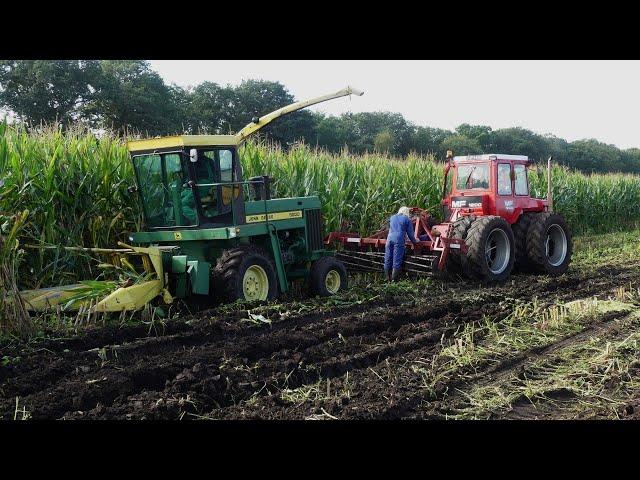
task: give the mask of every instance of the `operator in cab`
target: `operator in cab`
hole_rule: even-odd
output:
[[[406,235],[414,245],[418,243],[415,237],[413,225],[410,219],[410,209],[404,206],[399,209],[398,213],[390,217],[390,226],[385,247],[384,269],[388,281],[397,281],[405,254]]]

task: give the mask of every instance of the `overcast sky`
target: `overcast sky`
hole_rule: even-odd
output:
[[[640,147],[638,120],[640,109],[640,61],[246,61],[163,61],[150,61],[153,68],[167,81],[184,87],[205,81],[236,85],[244,79],[262,79],[282,82],[298,100],[325,94],[350,85],[365,91],[365,96],[334,100],[310,108],[314,110],[336,115],[346,112],[387,111],[398,112],[414,124],[451,129],[462,123],[490,125],[493,129],[520,126],[542,134],[551,133],[571,141],[584,138],[594,138],[621,148]]]

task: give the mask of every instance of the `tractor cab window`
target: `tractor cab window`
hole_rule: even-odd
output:
[[[512,195],[511,174],[511,165],[507,164],[499,163],[497,171],[498,195]]]
[[[457,171],[456,190],[467,190],[472,189],[485,190],[489,188],[489,165],[485,163],[480,163],[478,164],[462,164],[457,167]]]
[[[453,176],[453,168],[445,173],[444,188],[444,196],[448,196],[450,194],[452,190]]]
[[[192,226],[197,224],[196,208],[193,192],[186,184],[189,180],[185,164],[180,153],[167,153],[133,156],[133,162],[138,181],[140,195],[148,227],[153,228],[183,226]]]
[[[514,164],[515,180],[515,194],[518,195],[528,196],[529,193],[527,177],[526,166],[522,164]]]
[[[223,149],[200,150],[198,154],[198,160],[195,164],[195,169],[198,191],[202,208],[202,213],[207,217],[211,218],[230,211],[232,193],[235,189],[235,198],[237,198],[240,190],[239,186],[229,186],[211,185],[214,184],[234,181],[233,154],[233,150],[221,148]]]
[[[208,217],[215,216],[218,212],[218,199],[216,187],[206,185],[217,183],[217,178],[215,164],[215,151],[211,150],[209,151],[200,152],[198,161],[195,164],[195,171],[201,205],[203,214]]]
[[[232,152],[229,150],[220,150],[219,153],[220,160],[221,182],[229,182],[233,181],[233,177]]]

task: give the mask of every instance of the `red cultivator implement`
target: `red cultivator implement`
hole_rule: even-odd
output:
[[[527,172],[529,161],[526,156],[498,154],[454,157],[448,151],[442,203],[445,222],[438,224],[428,212],[419,208],[410,209],[415,236],[421,241],[415,246],[408,242],[403,267],[405,272],[420,274],[445,272],[478,280],[501,281],[507,279],[514,267],[522,270],[558,275],[566,271],[571,260],[572,248],[571,233],[563,217],[553,211],[551,183],[551,157],[547,166],[547,200],[531,197]],[[337,256],[349,270],[379,272],[383,271],[385,247],[388,229],[383,229],[366,238],[354,233],[332,232],[325,239],[325,244],[338,246]]]
[[[448,223],[437,224],[428,211],[416,207],[411,209],[411,220],[413,224],[415,237],[421,241],[414,246],[407,240],[407,250],[403,268],[405,272],[420,274],[427,274],[437,271],[444,271],[450,249],[454,249],[466,254],[467,247],[463,240],[451,238],[452,224]],[[332,232],[327,235],[324,241],[325,245],[341,245],[336,255],[346,266],[349,270],[369,272],[383,272],[384,256],[386,241],[389,230],[384,228],[367,237],[362,237],[356,233]]]

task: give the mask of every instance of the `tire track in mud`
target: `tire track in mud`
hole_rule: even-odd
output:
[[[502,380],[509,380],[509,376],[513,376],[513,380],[520,380],[526,377],[528,367],[533,367],[535,373],[536,361],[545,360],[541,365],[549,366],[560,363],[562,350],[576,346],[587,340],[594,335],[600,336],[607,335],[607,341],[615,342],[623,339],[634,332],[627,329],[638,320],[631,311],[626,314],[611,315],[605,322],[598,322],[590,327],[590,331],[579,332],[578,334],[564,338],[538,354],[529,362],[524,362],[515,369],[508,369],[494,382],[488,382],[489,385],[497,384]],[[562,387],[544,393],[545,400],[534,404],[523,395],[513,401],[511,410],[496,413],[495,418],[513,419],[524,418],[575,418],[575,411],[566,416],[566,411],[563,412],[563,405],[570,406],[577,397],[575,393]],[[628,405],[617,413],[623,417],[630,414]],[[633,369],[636,375],[640,370],[640,363],[636,363]],[[590,414],[586,418],[598,418]],[[544,378],[544,375],[538,375],[537,379]],[[635,375],[630,371],[628,375]],[[537,378],[530,376],[526,378]]]
[[[179,321],[168,322],[161,336],[149,336],[149,326],[127,326],[121,329],[110,326],[103,329],[94,329],[78,338],[64,339],[60,341],[50,340],[43,342],[38,350],[50,354],[51,363],[46,370],[42,370],[42,362],[38,356],[28,357],[13,373],[12,377],[33,375],[33,386],[21,382],[22,390],[3,392],[1,385],[9,376],[10,368],[0,367],[0,395],[26,395],[34,392],[47,380],[52,383],[77,370],[95,362],[99,349],[104,348],[108,352],[125,353],[129,351],[134,355],[151,357],[182,349],[215,343],[221,345],[239,338],[259,337],[265,335],[265,330],[249,325],[239,324],[240,318],[246,318],[246,310],[239,312],[234,312],[221,323],[211,323],[206,320],[200,320],[200,324],[206,323],[206,327],[201,326],[190,327],[186,322],[199,316],[191,316]],[[275,323],[268,333],[293,329],[325,319],[328,312],[298,314],[289,319]],[[370,303],[337,308],[333,312],[345,315],[368,311],[379,306],[400,304],[395,298]],[[98,332],[97,338],[90,337],[94,330]],[[212,311],[204,311],[200,316],[205,316]],[[31,365],[29,360],[36,360]],[[118,341],[123,344],[113,344]]]
[[[610,292],[614,286],[623,285],[627,283],[631,280],[637,280],[639,275],[635,273],[636,269],[632,269],[630,273],[619,276],[613,283],[608,279],[601,278],[590,285],[574,291],[561,289],[562,294],[558,300],[567,301],[577,298],[583,298],[597,293]],[[413,392],[411,391],[408,399],[389,409],[384,408],[373,417],[375,418],[397,418],[408,412],[414,411],[424,396],[424,389],[418,389],[419,385],[414,385]],[[434,348],[420,351],[420,356],[434,355],[440,349],[440,345],[434,345]],[[571,279],[570,282],[560,282],[548,290],[554,291],[565,286],[561,283],[574,283]],[[371,399],[366,399],[369,406],[374,401]],[[290,414],[283,418],[292,418]],[[238,413],[231,413],[231,418]],[[402,368],[406,368],[406,361],[405,365],[401,365]],[[362,418],[362,417],[356,414],[356,418]],[[366,404],[363,410],[367,411]],[[551,300],[548,304],[555,303]],[[351,371],[352,375],[357,372]],[[415,391],[421,392],[416,395]],[[496,321],[502,320],[497,318]],[[239,411],[242,409],[235,409]]]
[[[498,385],[510,377],[517,377],[522,374],[527,366],[532,364],[544,357],[550,356],[549,360],[553,360],[553,354],[568,347],[582,343],[595,335],[611,333],[615,334],[632,321],[629,310],[610,312],[599,317],[588,324],[582,330],[562,337],[552,343],[531,348],[518,354],[493,364],[482,366],[472,375],[463,380],[453,381],[447,384],[448,393],[446,399],[445,406],[438,409],[444,414],[453,412],[466,404],[461,392],[469,388],[487,387],[493,385]]]
[[[484,315],[499,319],[504,306],[499,303],[515,291],[518,301],[560,292],[565,299],[592,295],[612,286],[610,278],[588,279],[577,273],[549,281],[536,277],[515,278],[507,285],[484,291],[475,300],[462,294],[458,299],[429,301],[415,305],[398,305],[388,309],[389,299],[342,310],[304,314],[260,328],[226,324],[191,328],[163,337],[135,340],[110,352],[118,357],[103,365],[96,351],[72,351],[58,356],[51,354],[52,365],[43,365],[46,355],[37,356],[30,366],[17,366],[10,378],[0,384],[0,412],[4,418],[13,413],[16,395],[35,417],[57,418],[75,410],[92,410],[96,418],[122,418],[131,413],[136,417],[175,418],[182,411],[205,413],[211,409],[227,409],[229,414],[234,414],[234,405],[262,390],[258,397],[273,400],[271,392],[283,387],[294,388],[325,378],[336,379],[339,387],[343,375],[371,377],[370,368],[385,362],[401,364],[407,354],[420,357],[435,354],[440,348],[441,338],[452,335],[461,324],[477,321]],[[619,275],[616,286],[638,278],[636,267],[606,270],[611,275]],[[412,400],[380,414],[392,417],[415,409]],[[180,405],[169,405],[168,397],[194,396]],[[519,292],[522,283],[535,284],[526,292]],[[155,411],[150,407],[159,403]],[[107,338],[124,338],[116,335]]]
[[[557,342],[532,349],[519,355],[504,360],[496,365],[488,364],[483,368],[482,366],[476,367],[476,373],[469,379],[455,379],[437,386],[436,397],[429,400],[437,405],[441,403],[448,403],[460,396],[448,394],[459,387],[474,385],[474,380],[484,384],[491,384],[495,382],[484,378],[492,374],[507,376],[514,370],[529,362],[542,357],[557,350],[585,339],[591,335],[610,330],[616,330],[620,326],[615,321],[626,317],[629,312],[613,312],[604,315],[590,324],[583,330],[574,334],[561,338]],[[418,395],[410,395],[406,400],[386,411],[382,412],[381,416],[388,418],[396,418],[410,412],[419,417],[441,419],[446,418],[447,408],[436,407],[423,410],[419,408],[424,399]],[[622,286],[634,280],[638,281],[640,274],[636,274],[632,271],[622,275],[612,284],[608,282],[599,281],[594,285],[576,292],[572,292],[559,296],[557,301],[567,302],[577,298],[585,298],[600,293],[613,293],[613,289],[618,286]],[[437,409],[438,413],[432,413]],[[547,304],[555,303],[552,301]]]
[[[579,293],[581,294],[598,292],[602,290],[601,288],[602,282],[600,282],[600,285],[595,288],[593,286],[589,288],[581,290]],[[577,296],[581,296],[574,293],[565,293],[564,300],[569,300],[573,298],[571,297]],[[436,353],[437,350],[439,350],[439,345],[435,345],[433,349],[431,349],[432,353]],[[390,417],[394,417],[396,416],[388,412]],[[627,277],[622,280],[627,281],[628,279]],[[421,352],[422,356],[426,352]],[[285,418],[290,418],[290,416],[286,416]],[[351,371],[352,375],[355,372]],[[605,286],[611,286],[607,285],[605,282]],[[332,372],[326,372],[330,374]],[[402,410],[402,406],[399,408]],[[231,416],[233,417],[233,413]],[[552,289],[555,290],[555,288]]]
[[[289,358],[293,349],[304,356],[307,349],[323,344],[336,338],[340,334],[349,339],[366,335],[377,339],[377,334],[389,330],[393,332],[404,325],[424,323],[433,315],[439,320],[447,312],[462,310],[461,306],[449,301],[437,308],[433,308],[429,316],[419,309],[409,313],[402,308],[391,313],[380,312],[380,317],[351,315],[333,318],[330,322],[324,322],[322,331],[314,331],[314,324],[308,325],[308,330],[296,330],[300,325],[290,328],[279,328],[276,332],[258,328],[255,334],[239,345],[230,344],[226,339],[202,345],[199,341],[199,350],[187,351],[187,345],[182,345],[182,351],[177,350],[173,344],[175,339],[157,338],[149,339],[134,345],[126,345],[116,351],[117,359],[113,366],[87,365],[91,357],[96,361],[98,352],[83,352],[70,358],[67,366],[65,379],[54,378],[54,390],[37,391],[41,385],[33,385],[22,375],[13,382],[4,382],[2,394],[7,397],[24,396],[24,402],[39,404],[42,396],[46,397],[50,403],[59,405],[54,410],[48,405],[45,410],[46,417],[63,413],[72,407],[81,410],[96,399],[94,395],[85,396],[82,391],[95,389],[84,387],[82,382],[94,385],[96,375],[106,370],[113,374],[106,377],[109,383],[115,374],[114,368],[128,368],[132,382],[115,382],[118,388],[125,386],[129,395],[145,390],[164,388],[164,383],[152,380],[160,376],[169,381],[175,378],[188,366],[196,364],[208,364],[203,376],[219,377],[220,362],[208,363],[212,360],[228,357],[240,360],[236,366],[253,361],[266,360],[263,375],[286,374],[287,362],[272,358],[279,353],[280,357]],[[222,404],[230,403],[235,396],[242,393],[242,388],[237,391],[223,392],[215,403]],[[322,351],[308,356],[310,363],[318,362],[327,357],[327,351]],[[37,371],[36,380],[49,376],[50,372],[45,373]],[[81,390],[74,400],[66,392]],[[172,344],[168,352],[162,348],[168,339]],[[240,386],[243,375],[239,375],[233,381]],[[105,402],[112,402],[110,392],[105,398]],[[157,366],[145,367],[139,363]],[[299,382],[309,378],[306,374]],[[154,348],[158,343],[161,348]],[[58,358],[57,363],[64,363]],[[328,365],[322,369],[332,368]],[[394,349],[386,354],[391,355]]]

